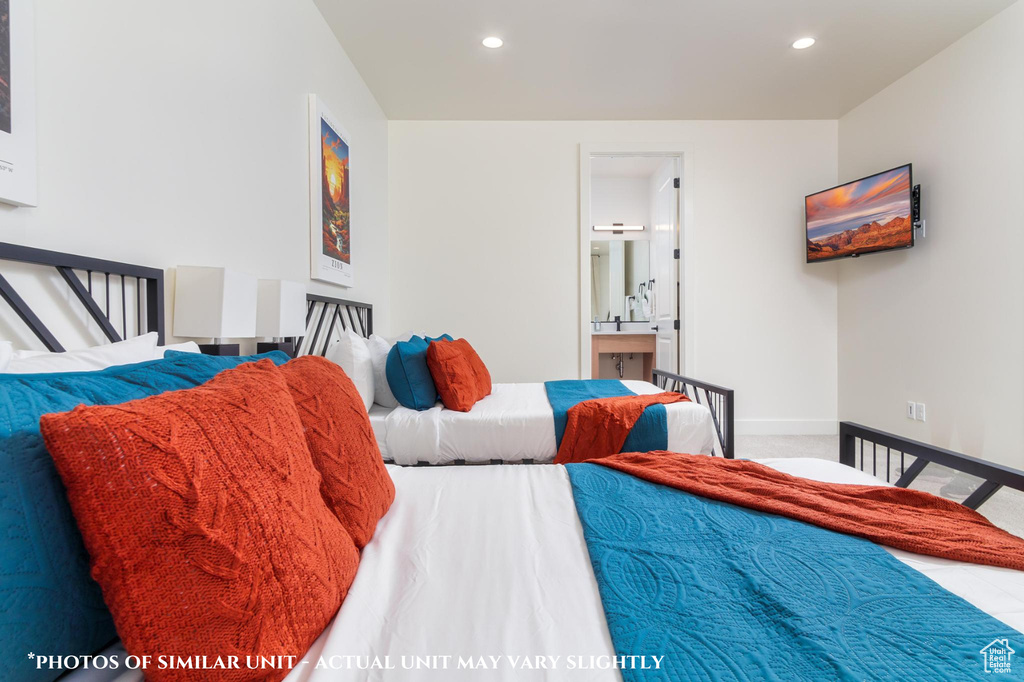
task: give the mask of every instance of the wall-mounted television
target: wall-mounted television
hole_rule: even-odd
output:
[[[806,196],[805,204],[807,263],[816,262],[914,246],[914,234],[912,165],[905,165]]]

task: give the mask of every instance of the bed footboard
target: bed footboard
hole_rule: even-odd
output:
[[[681,393],[698,403],[706,406],[711,414],[718,442],[715,454],[731,459],[735,457],[734,398],[734,390],[660,370],[653,370],[654,382],[660,389]]]
[[[881,463],[884,467],[885,479],[888,483],[896,473],[900,474],[893,485],[906,488],[931,464],[951,469],[954,473],[941,492],[947,497],[966,495],[961,504],[972,509],[977,509],[1003,487],[1024,491],[1024,472],[973,457],[850,422],[840,422],[840,463],[880,476],[878,470]],[[885,456],[883,465],[881,461],[882,448]]]

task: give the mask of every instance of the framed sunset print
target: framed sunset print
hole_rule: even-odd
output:
[[[0,202],[23,206],[35,206],[37,202],[36,149],[36,102],[34,64],[34,28],[32,0],[0,0]]]
[[[351,243],[350,137],[336,117],[331,114],[316,95],[309,96],[310,131],[310,164],[311,278],[351,287],[354,282]]]

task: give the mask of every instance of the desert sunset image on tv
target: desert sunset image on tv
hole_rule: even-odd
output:
[[[351,264],[350,233],[350,203],[349,150],[348,144],[331,127],[326,120],[321,120],[322,184],[322,211],[323,215],[322,230],[323,254],[347,264]]]
[[[913,230],[911,212],[911,166],[907,165],[808,196],[805,200],[808,262],[905,247],[913,246]]]

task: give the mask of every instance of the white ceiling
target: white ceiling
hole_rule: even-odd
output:
[[[315,0],[348,54],[390,119],[493,120],[596,120],[837,118],[1011,4],[1009,0]],[[819,43],[801,52],[790,48],[791,42],[802,36],[814,36]],[[496,50],[482,47],[480,40],[491,34],[504,38],[505,46]]]

